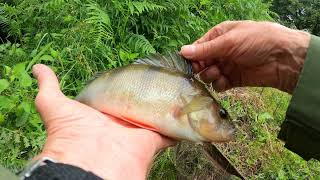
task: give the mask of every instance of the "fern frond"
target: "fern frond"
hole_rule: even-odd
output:
[[[158,11],[166,10],[166,7],[156,4],[144,1],[143,2],[139,2],[133,1],[128,3],[128,7],[130,11],[131,14],[137,14],[139,15],[145,12]]]
[[[6,6],[0,7],[0,34],[1,38],[5,38],[5,39],[9,37],[9,36],[13,36],[18,35],[19,29],[17,29],[16,22],[16,21],[11,19],[11,18],[6,15],[6,7],[9,7],[5,5]],[[1,43],[1,39],[0,41]]]
[[[7,32],[9,27],[9,21],[5,15],[4,10],[1,6],[0,9],[0,28],[2,32]]]
[[[44,4],[44,7],[48,6],[50,8],[55,9],[60,8],[64,6],[65,0],[51,0],[49,1]]]
[[[140,52],[144,54],[151,54],[156,52],[156,51],[152,45],[143,35],[135,34],[131,33],[131,35],[130,33],[126,39],[126,42],[128,46],[136,52]]]
[[[91,36],[92,34],[94,38],[97,46],[103,42],[101,41],[106,41],[112,39],[112,31],[110,19],[108,14],[100,7],[96,4],[91,2],[92,3],[90,3],[86,5],[88,13],[88,14],[90,17],[86,19],[86,22],[92,25],[93,25],[93,31],[91,32]]]

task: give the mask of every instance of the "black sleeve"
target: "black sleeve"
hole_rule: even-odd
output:
[[[46,165],[41,166],[32,172],[32,175],[29,177],[25,179],[28,180],[101,180],[103,179],[90,172],[88,172],[78,167],[77,167],[70,165],[59,163],[48,162]]]

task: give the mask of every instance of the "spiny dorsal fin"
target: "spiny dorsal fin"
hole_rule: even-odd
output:
[[[88,81],[87,79],[86,85],[90,84],[92,82],[107,72],[111,70],[103,70],[105,71],[100,71],[95,73]]]
[[[138,59],[132,63],[135,64],[143,64],[155,66],[165,68],[174,71],[182,72],[182,73],[192,77],[192,74],[193,76],[191,63],[189,62],[185,59],[176,51],[169,53],[165,55],[162,55],[158,53],[143,58]],[[98,78],[103,74],[111,70],[104,70],[106,71],[101,71],[94,74],[92,78],[88,80],[86,84],[90,84],[93,81]]]
[[[158,53],[136,60],[133,64],[144,64],[151,65],[164,68],[175,71],[178,71],[190,76],[193,74],[192,71],[192,67],[190,62],[189,62],[185,59],[176,51],[172,52],[171,52],[165,55],[162,55]]]

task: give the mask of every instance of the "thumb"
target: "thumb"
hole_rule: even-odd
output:
[[[39,92],[36,98],[36,105],[40,113],[42,112],[42,109],[46,109],[56,100],[61,99],[61,97],[65,97],[64,96],[59,87],[59,83],[57,78],[55,74],[48,66],[41,64],[36,64],[38,65],[34,65],[32,70],[33,74],[37,80],[39,88]]]
[[[233,43],[229,40],[227,40],[227,35],[222,35],[212,40],[204,42],[199,44],[195,44],[182,46],[181,51],[181,53],[185,58],[196,61],[211,60],[222,58]]]

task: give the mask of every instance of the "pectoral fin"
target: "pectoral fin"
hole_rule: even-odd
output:
[[[190,102],[181,109],[181,115],[190,114],[188,113],[199,111],[203,109],[209,105],[211,102],[212,104],[212,99],[209,97],[199,96],[195,96]],[[186,101],[185,100],[182,96],[182,101]]]

